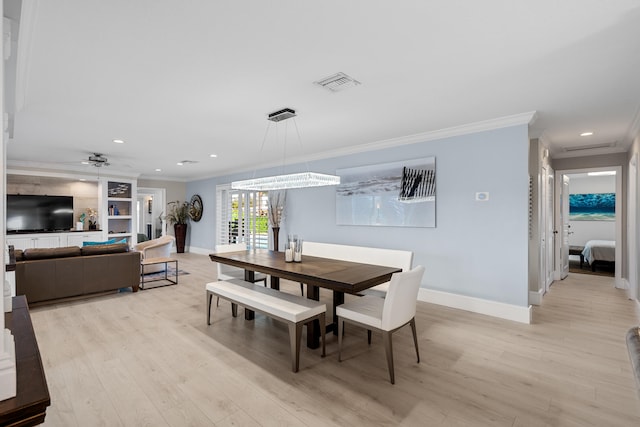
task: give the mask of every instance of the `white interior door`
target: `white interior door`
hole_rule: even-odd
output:
[[[560,202],[560,221],[562,225],[562,232],[560,252],[561,256],[561,272],[560,276],[562,280],[567,277],[569,272],[569,237],[570,233],[569,212],[569,190],[570,178],[566,175],[562,175],[562,182]]]
[[[553,170],[545,170],[546,176],[543,177],[545,181],[542,187],[546,187],[545,194],[544,232],[546,239],[546,252],[543,256],[546,258],[545,264],[546,268],[544,277],[545,279],[545,292],[548,291],[553,281],[554,263],[554,249],[555,245],[554,222],[553,211],[554,213],[554,196],[555,180]]]

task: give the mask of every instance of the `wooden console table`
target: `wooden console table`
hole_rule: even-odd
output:
[[[5,327],[11,331],[14,337],[17,375],[17,396],[0,402],[0,426],[18,427],[35,426],[43,423],[45,419],[46,409],[50,404],[50,397],[38,347],[29,313],[26,297],[22,295],[13,298],[13,311],[5,314]]]

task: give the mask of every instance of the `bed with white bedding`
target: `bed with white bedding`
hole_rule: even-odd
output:
[[[597,263],[611,263],[615,262],[615,241],[605,240],[591,240],[586,243],[582,254],[584,258],[589,264],[594,272]]]

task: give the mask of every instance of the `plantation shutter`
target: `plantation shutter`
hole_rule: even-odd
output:
[[[216,186],[216,214],[217,244],[239,243],[244,242],[251,248],[268,248],[269,244],[268,223],[268,213],[267,192],[232,190],[229,184]]]

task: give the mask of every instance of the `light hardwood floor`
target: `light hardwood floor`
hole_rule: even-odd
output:
[[[203,255],[179,254],[180,268],[191,274],[180,276],[180,285],[116,294],[31,309],[31,313],[53,401],[46,415],[46,426],[371,426],[378,425],[445,426],[640,426],[640,407],[624,341],[625,331],[640,320],[634,304],[607,278],[575,274],[554,285],[541,306],[534,309],[534,324],[527,325],[418,302],[417,324],[422,362],[417,365],[409,327],[394,334],[396,385],[389,383],[381,336],[374,334],[372,347],[367,347],[365,331],[351,327],[346,331],[342,363],[337,362],[337,338],[329,335],[326,358],[320,358],[320,351],[302,347],[299,373],[291,373],[287,327],[258,314],[252,323],[230,315],[230,305],[222,300],[210,326],[206,325],[204,283],[210,280],[213,264]],[[283,288],[293,293],[300,292],[298,283],[283,283]],[[323,292],[321,297],[330,301],[330,294]]]

